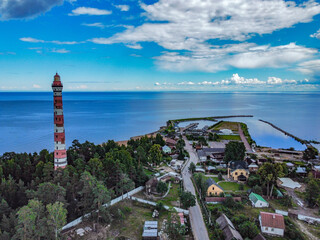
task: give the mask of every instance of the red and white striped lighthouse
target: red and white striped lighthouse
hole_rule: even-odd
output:
[[[65,168],[67,165],[67,160],[66,147],[65,141],[64,118],[63,111],[62,92],[63,86],[60,79],[60,76],[56,73],[52,85],[54,100],[54,166],[55,170],[58,168]]]

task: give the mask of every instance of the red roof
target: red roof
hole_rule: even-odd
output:
[[[270,227],[274,228],[285,229],[285,226],[284,219],[283,215],[273,213],[261,212],[260,211],[261,221],[261,225],[264,227]]]

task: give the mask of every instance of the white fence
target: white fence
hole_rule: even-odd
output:
[[[298,218],[298,219],[303,221],[310,222],[315,222],[320,223],[320,218],[316,218],[308,216],[300,215],[299,213]]]
[[[141,191],[144,189],[144,186],[141,186],[125,194],[112,200],[111,201],[110,203],[106,204],[103,205],[106,207],[108,207],[113,205]],[[63,226],[62,230],[68,229],[77,225],[82,222],[83,218],[87,217],[91,214],[86,214]]]
[[[146,204],[154,206],[156,206],[157,203],[155,202],[150,201],[134,197],[132,197],[129,199],[136,201]],[[186,214],[184,215],[188,215],[189,213],[189,211],[187,210],[175,207],[172,207],[178,212],[180,212]],[[167,211],[168,210],[171,208],[168,206],[164,205],[164,207]]]
[[[284,216],[288,216],[288,212],[280,210],[277,210],[276,208],[275,212]]]

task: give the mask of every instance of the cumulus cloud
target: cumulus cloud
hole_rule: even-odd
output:
[[[157,65],[162,69],[179,72],[180,71],[196,71],[215,72],[228,69],[232,67],[247,69],[267,67],[279,68],[280,67],[286,67],[287,65],[311,58],[317,51],[316,49],[308,48],[291,43],[290,44],[274,47],[267,45],[259,46],[253,43],[242,43],[238,44],[230,44],[226,45],[209,47],[210,46],[204,46],[200,49],[185,53],[186,52],[163,52],[162,56],[155,57]]]
[[[63,4],[63,0],[8,0],[3,0],[1,1],[0,2],[0,14],[2,19],[19,19],[35,17],[35,16],[39,15],[48,11],[55,6]]]
[[[141,3],[141,6],[145,11],[144,15],[151,21],[155,21],[155,23],[149,22],[137,27],[115,35],[109,39],[113,42],[135,42],[144,41],[155,42],[164,48],[173,50],[182,49],[192,50],[194,43],[202,43],[210,39],[229,39],[242,41],[249,38],[255,34],[267,34],[279,29],[288,28],[298,23],[303,23],[312,21],[312,17],[320,13],[320,4],[311,0],[299,5],[292,2],[289,3],[284,1],[274,0],[265,1],[261,0],[247,0],[231,1],[227,0],[207,1],[195,0],[191,1],[179,0],[161,0],[156,3],[149,5]]]
[[[299,83],[295,80],[290,80],[286,79],[282,80],[281,78],[273,77],[269,77],[267,81],[267,84],[275,85],[284,84],[296,84]],[[300,80],[300,83],[305,82],[303,79],[301,82]]]
[[[113,12],[112,11],[101,9],[94,8],[88,7],[79,7],[71,11],[73,12],[68,15],[70,16],[87,15],[109,15]]]
[[[310,37],[320,39],[320,29],[315,33],[310,35]]]
[[[221,80],[219,81],[207,81],[197,82],[187,81],[176,83],[166,83],[168,82],[162,83],[157,82],[153,85],[158,86],[168,85],[187,86],[217,86],[215,87],[231,86],[255,87],[259,88],[261,86],[268,86],[268,84],[271,88],[273,86],[290,85],[301,85],[310,84],[310,83],[308,79],[298,80],[300,81],[294,80],[283,79],[276,77],[268,77],[267,81],[260,80],[257,78],[246,78],[241,76],[240,77],[238,73],[234,73],[230,78]]]
[[[21,41],[33,43],[51,43],[61,45],[72,45],[82,43],[84,42],[68,41],[56,41],[58,40],[47,41],[43,40],[30,37],[24,37],[20,38]]]
[[[130,8],[129,5],[113,5],[117,8],[121,10],[119,11],[129,11]]]
[[[96,38],[89,40],[98,44],[111,44],[115,43],[136,44],[142,42],[154,42],[170,51],[166,51],[160,56],[156,57],[156,64],[162,69],[174,71],[200,71],[215,72],[227,69],[231,67],[244,68],[277,67],[285,67],[290,64],[312,57],[318,51],[291,43],[286,45],[272,47],[268,45],[259,46],[255,44],[243,43],[220,46],[211,45],[208,41],[214,39],[244,41],[255,35],[268,34],[280,29],[291,27],[298,23],[310,22],[314,16],[320,13],[320,4],[311,0],[300,4],[279,0],[245,0],[231,1],[227,0],[207,1],[195,0],[191,1],[179,0],[159,0],[158,2],[148,5],[141,2],[141,8],[146,12],[142,13],[149,21],[139,26],[130,28],[107,38]]]

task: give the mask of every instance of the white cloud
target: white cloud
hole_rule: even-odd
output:
[[[296,70],[304,74],[310,75],[313,78],[317,80],[319,80],[320,78],[320,59],[316,59],[314,60],[306,61],[298,64],[298,68],[297,66]]]
[[[21,40],[21,41],[33,43],[51,43],[61,45],[72,45],[82,43],[84,42],[68,41],[56,41],[58,40],[47,41],[39,39],[37,39],[30,37],[23,37],[19,39]]]
[[[82,23],[82,25],[90,27],[96,27],[103,28],[106,26],[104,25],[100,22],[95,22],[97,23]]]
[[[280,67],[284,67],[289,64],[293,63],[310,58],[318,51],[318,50],[296,45],[294,42],[289,44],[275,47],[265,46],[266,48],[262,50],[258,48],[252,49],[248,49],[248,51],[234,55],[228,62],[232,66],[240,68],[248,68],[271,67],[277,68]]]
[[[113,12],[112,11],[101,9],[94,8],[88,7],[79,7],[71,11],[73,12],[68,15],[70,16],[87,15],[109,15]]]
[[[208,1],[196,0],[160,0],[154,4],[148,5],[141,3],[141,7],[149,21],[137,27],[133,27],[107,38],[96,38],[89,40],[98,44],[111,44],[116,43],[135,44],[143,42],[154,42],[166,49],[174,51],[181,50],[187,50],[187,52],[165,52],[160,56],[155,58],[158,66],[163,69],[174,71],[199,71],[214,72],[227,69],[231,67],[246,68],[273,67],[285,67],[290,64],[312,57],[317,50],[299,46],[294,43],[281,46],[258,45],[249,43],[231,44],[220,47],[210,44],[208,40],[215,39],[243,41],[255,35],[269,34],[277,30],[291,27],[299,23],[311,22],[313,17],[320,13],[320,4],[311,0],[300,4],[279,0],[239,0],[235,1],[225,0]]]
[[[41,88],[41,86],[37,84],[33,84],[33,88],[34,88],[38,89]]]
[[[181,82],[177,84],[179,85],[195,85],[195,83],[190,81],[186,82]]]
[[[63,53],[68,53],[71,51],[64,49],[52,49],[51,52],[56,53],[60,53],[65,54]]]
[[[320,29],[315,33],[310,35],[310,37],[320,39]]]
[[[288,28],[298,23],[303,23],[312,21],[312,17],[320,13],[320,4],[313,1],[309,1],[299,5],[279,0],[271,0],[267,1],[259,0],[240,0],[236,1],[224,0],[209,1],[195,0],[161,0],[153,5],[140,4],[145,11],[144,15],[152,21],[159,21],[168,23],[146,23],[133,29],[117,34],[109,39],[113,42],[140,42],[144,41],[155,42],[165,48],[174,50],[181,49],[192,50],[194,43],[200,44],[210,39],[220,39],[245,40],[256,34],[267,34],[279,29]]]
[[[206,86],[214,86],[219,87],[234,86],[253,87],[257,88],[269,86],[272,87],[272,86],[291,85],[301,85],[310,84],[309,80],[308,79],[304,79],[299,81],[295,80],[282,79],[277,77],[268,77],[267,81],[260,80],[257,78],[249,78],[241,77],[238,73],[234,73],[230,78],[221,80],[219,81],[207,81],[197,82],[187,81],[176,83],[166,83],[168,82],[162,83],[157,82],[153,85],[160,86],[166,85],[189,86],[199,86],[197,87]]]
[[[296,84],[299,83],[295,80],[290,80],[286,79],[282,80],[281,78],[273,77],[269,77],[267,81],[267,84],[273,85],[286,84]],[[303,81],[303,80],[299,82],[301,83],[305,82]]]
[[[258,46],[253,43],[241,43],[239,44],[232,44],[210,47],[205,45],[200,49],[185,53],[177,52],[163,52],[162,56],[155,57],[157,65],[162,69],[179,72],[184,71],[194,71],[215,72],[228,69],[232,67],[241,68],[251,68],[274,67],[274,68],[285,67],[293,63],[313,57],[313,55],[317,53],[317,50],[296,45],[295,43],[275,47],[271,47],[268,45]]]
[[[122,11],[129,11],[130,8],[129,5],[114,5],[114,6]]]
[[[42,40],[41,40],[29,37],[24,37],[19,39],[22,40],[20,41],[35,43],[42,43],[46,41]]]
[[[127,44],[126,47],[134,49],[138,49],[138,50],[142,49],[142,46],[139,44]]]

